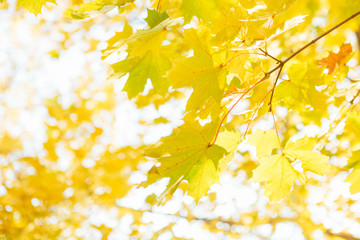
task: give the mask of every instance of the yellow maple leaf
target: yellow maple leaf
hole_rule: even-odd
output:
[[[288,141],[285,147],[285,152],[286,156],[291,157],[302,160],[302,167],[304,170],[308,170],[320,175],[326,174],[329,169],[329,164],[327,163],[328,157],[318,152],[314,152],[313,149],[315,147],[316,141],[314,138],[305,137],[294,142]]]
[[[252,134],[250,136],[247,140],[247,143],[256,147],[256,153],[258,158],[262,158],[270,155],[273,149],[275,148],[279,148],[279,145],[277,137],[275,130],[271,129],[266,131],[263,131],[259,129],[255,129],[257,130]]]
[[[216,65],[208,47],[197,34],[195,30],[190,30],[190,29],[185,32],[185,38],[194,44],[194,56],[187,58],[181,59],[175,63],[175,67],[169,71],[168,76],[170,80],[175,88],[189,87],[193,87],[193,92],[188,102],[186,107],[188,111],[201,108],[210,96],[214,98],[217,102],[221,101],[223,91],[220,87],[223,85],[222,81],[226,78],[222,74],[224,70]]]
[[[255,182],[259,182],[266,181],[265,195],[268,196],[271,202],[276,202],[283,198],[288,196],[289,192],[295,181],[295,180],[299,179],[298,174],[292,166],[286,156],[282,155],[275,155],[260,159],[260,165],[253,171],[253,175],[252,180]]]

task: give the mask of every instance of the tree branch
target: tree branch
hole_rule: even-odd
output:
[[[275,58],[272,58],[277,60],[279,64],[279,65],[275,67],[271,70],[268,72],[264,74],[266,75],[262,78],[243,93],[233,106],[231,107],[222,119],[217,130],[217,132],[213,141],[211,145],[215,144],[220,131],[220,129],[227,116],[228,116],[233,109],[241,100],[244,96],[248,93],[256,86],[270,77],[271,74],[280,69],[280,70],[274,83],[274,87],[273,88],[272,93],[269,104],[270,106],[270,111],[271,109],[271,103],[276,86],[277,83],[281,73],[281,71],[285,64],[297,55],[310,46],[333,31],[349,21],[359,15],[360,15],[360,11],[358,11],[358,12],[352,15],[348,18],[333,27],[324,33],[315,38],[311,41],[299,49],[291,55],[284,60],[282,61]],[[260,51],[267,52],[263,50],[262,50]]]
[[[305,45],[290,56],[282,62],[284,63],[284,64],[301,52],[319,40],[333,31],[349,21],[359,15],[360,15],[360,11],[358,11],[358,12],[352,15],[348,18],[336,25],[324,33],[317,37],[307,44]]]
[[[299,49],[291,55],[284,60],[279,62],[281,63],[280,64],[268,72],[268,74],[271,74],[277,70],[280,69],[280,73],[284,65],[293,58],[307,48],[336,29],[343,25],[357,16],[360,15],[360,11],[358,11],[358,12],[352,15],[348,18],[336,25],[324,33],[315,38],[311,41]],[[275,91],[276,84],[279,76],[279,73],[278,76],[276,80],[275,80],[273,92]],[[271,97],[269,105],[270,104],[271,104],[272,96]],[[270,106],[271,109],[271,105]]]

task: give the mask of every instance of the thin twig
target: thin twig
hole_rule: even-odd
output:
[[[270,110],[273,119],[275,131],[276,131],[277,138],[279,143],[279,147],[281,151],[282,155],[284,155],[284,153],[281,142],[280,137],[278,131],[278,129],[276,123],[275,117],[272,108],[271,111]]]
[[[348,18],[336,25],[324,33],[317,37],[307,44],[305,45],[290,56],[282,62],[284,62],[284,64],[301,52],[305,49],[307,48],[322,38],[330,33],[336,29],[349,21],[359,15],[360,15],[360,11],[358,11],[358,12],[352,15]]]
[[[278,72],[277,76],[273,85],[273,86],[269,102],[269,112],[273,111],[272,110],[272,101],[274,94],[277,83],[279,78],[281,74],[284,63],[282,61],[281,64],[278,66],[281,66]]]
[[[272,89],[270,89],[260,102],[254,111],[251,117],[250,118],[249,123],[248,121],[247,127],[242,138],[245,138],[249,129],[251,123],[255,117],[255,116],[262,104],[265,100],[266,98],[270,93],[271,91],[272,93]]]
[[[215,144],[216,141],[222,125],[225,120],[230,113],[238,103],[242,100],[244,96],[248,93],[255,87],[262,82],[269,78],[269,74],[265,74],[265,76],[256,83],[253,85],[243,93],[240,97],[227,112],[223,118],[222,119],[217,130],[215,137],[211,145]]]
[[[228,66],[226,65],[230,64],[231,61],[240,56],[245,55],[257,55],[266,56],[266,54],[256,53],[246,52],[248,53],[241,53],[230,58],[226,63],[221,65],[223,67]]]
[[[278,76],[275,81],[271,99],[270,100],[269,104],[270,106],[269,110],[273,110],[271,108],[271,103],[274,91],[282,69],[287,62],[289,61],[304,50],[313,44],[333,31],[349,21],[359,15],[360,15],[360,11],[358,11],[358,12],[352,15],[343,21],[333,27],[324,33],[315,38],[285,59],[286,60],[280,61],[279,65],[275,67],[267,73],[265,73],[265,76],[247,90],[246,91],[239,99],[229,110],[222,119],[216,133],[214,140],[212,144],[215,144],[218,135],[221,127],[224,121],[234,107],[239,103],[242,98],[256,86],[260,83],[269,78],[271,74],[280,69]]]
[[[260,48],[258,49],[265,54],[267,56],[271,58],[277,62],[277,63],[281,63],[283,61],[281,61],[268,53],[267,51]]]

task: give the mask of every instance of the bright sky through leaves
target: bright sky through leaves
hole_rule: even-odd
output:
[[[0,4],[0,106],[0,238],[9,239],[314,239],[360,239],[359,223],[360,161],[360,55],[360,1],[325,0],[320,2],[308,0],[256,1],[236,0],[68,0],[64,1],[2,0]]]

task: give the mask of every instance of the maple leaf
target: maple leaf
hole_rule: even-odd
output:
[[[350,55],[352,52],[352,48],[351,44],[347,43],[348,44],[343,44],[340,48],[340,49],[338,53],[329,52],[329,56],[320,60],[320,64],[325,67],[329,69],[329,74],[330,74],[334,73],[335,69],[340,66],[345,65],[349,59]]]
[[[266,181],[265,195],[269,197],[271,202],[275,202],[287,196],[295,181],[298,180],[302,183],[305,183],[306,179],[304,174],[295,170],[290,163],[290,158],[298,159],[302,161],[302,167],[304,171],[308,170],[320,175],[324,175],[329,170],[329,166],[327,162],[328,157],[317,152],[313,151],[317,141],[313,138],[305,137],[294,142],[288,141],[285,147],[283,154],[270,156],[272,149],[279,148],[279,145],[273,142],[277,143],[277,139],[275,131],[268,131],[264,132],[258,130],[247,139],[249,144],[256,146],[257,155],[260,159],[260,165],[253,172],[254,174],[252,180],[256,182]]]
[[[158,11],[154,10],[153,10],[147,9],[148,15],[145,19],[145,20],[149,25],[151,29],[169,17],[166,12],[159,13]]]
[[[291,157],[302,160],[302,167],[304,170],[308,170],[320,175],[323,175],[327,173],[329,169],[329,166],[327,162],[328,157],[317,152],[312,151],[316,144],[316,140],[313,138],[305,137],[294,142],[288,141],[285,147],[285,152],[286,156]]]
[[[133,98],[143,91],[147,80],[150,79],[156,92],[162,95],[168,92],[170,84],[168,80],[165,76],[166,72],[170,69],[171,65],[169,58],[165,56],[164,52],[166,52],[168,48],[167,46],[161,46],[162,41],[166,39],[166,35],[167,27],[174,26],[179,23],[180,19],[171,19],[167,18],[151,29],[140,30],[130,36],[127,40],[129,56],[126,59],[112,65],[114,72],[113,76],[119,78],[129,73],[129,76],[123,90],[127,92],[130,99]],[[115,46],[121,46],[125,44],[124,39],[130,32],[131,28],[124,26],[124,33],[117,36],[115,34],[115,39],[111,40],[112,46],[105,51],[109,54],[113,51],[117,51]]]
[[[253,175],[252,180],[255,182],[259,182],[266,181],[265,195],[268,196],[271,202],[276,202],[285,197],[289,194],[290,190],[294,183],[299,178],[297,173],[290,163],[286,156],[282,155],[275,155],[260,159],[260,166],[253,171]]]
[[[143,91],[145,87],[148,78],[150,78],[153,85],[154,89],[157,93],[163,94],[167,93],[170,84],[164,76],[167,70],[169,70],[171,66],[171,62],[159,52],[156,56],[149,51],[145,56],[141,56],[124,60],[124,61],[119,62],[112,65],[114,72],[114,77],[121,77],[129,72],[129,76],[123,90],[127,92],[130,99],[133,98]]]
[[[227,10],[227,14],[220,14],[216,19],[217,24],[212,25],[212,30],[215,34],[215,39],[214,37],[213,42],[217,45],[221,45],[223,42],[228,41],[232,41],[239,33],[239,29],[247,29],[247,24],[249,24],[245,21],[239,21],[239,19],[248,19],[248,13],[243,7],[239,6],[238,6],[228,11]]]
[[[193,92],[189,99],[186,107],[187,111],[194,109],[199,109],[211,95],[217,102],[221,101],[223,90],[219,87],[225,83],[221,83],[225,77],[221,75],[225,70],[215,65],[214,60],[208,48],[193,29],[190,29],[185,32],[185,38],[194,45],[194,56],[192,57],[185,58],[175,62],[175,66],[169,71],[168,76],[169,79],[172,83],[173,87],[180,88],[189,86],[193,88]]]
[[[271,129],[266,131],[263,131],[259,129],[255,129],[257,130],[252,134],[250,136],[247,140],[247,143],[256,147],[256,153],[258,158],[262,158],[270,155],[273,149],[275,148],[279,148],[279,146],[277,136],[275,130]]]
[[[146,53],[150,51],[156,54],[162,46],[163,41],[167,39],[166,38],[168,33],[172,27],[179,25],[183,18],[179,18],[173,19],[167,18],[155,26],[149,29],[143,29],[137,31],[128,38],[128,47],[129,57],[133,57],[145,55]]]
[[[102,58],[104,59],[110,55],[114,53],[121,53],[119,52],[123,51],[122,46],[126,44],[128,40],[128,39],[133,33],[132,27],[127,23],[125,23],[124,27],[122,32],[119,32],[115,33],[115,35],[107,41],[108,46],[107,47],[106,49],[102,50],[103,55]]]
[[[290,108],[297,109],[303,109],[306,105],[310,104],[316,110],[324,108],[324,104],[329,97],[322,92],[319,92],[316,88],[316,86],[320,86],[324,84],[324,79],[320,70],[303,63],[298,62],[290,65],[287,69],[287,74],[290,80],[283,80],[276,88],[275,100],[282,102]]]
[[[155,166],[150,170],[147,181],[142,184],[142,186],[147,186],[165,177],[171,178],[162,196],[173,193],[182,180],[188,180],[188,194],[193,197],[197,202],[202,197],[206,195],[208,190],[214,183],[218,182],[220,172],[219,163],[223,168],[232,158],[233,154],[238,144],[234,148],[234,143],[238,142],[240,134],[227,131],[221,134],[217,144],[212,144],[216,133],[218,124],[210,123],[202,126],[197,122],[187,122],[175,130],[171,136],[165,137],[157,144],[147,151],[145,155],[159,159],[160,166]]]
[[[54,0],[18,0],[17,2],[17,6],[21,6],[24,7],[30,12],[36,15],[40,13],[41,13],[42,6],[47,2],[53,3],[56,4],[56,1]]]

